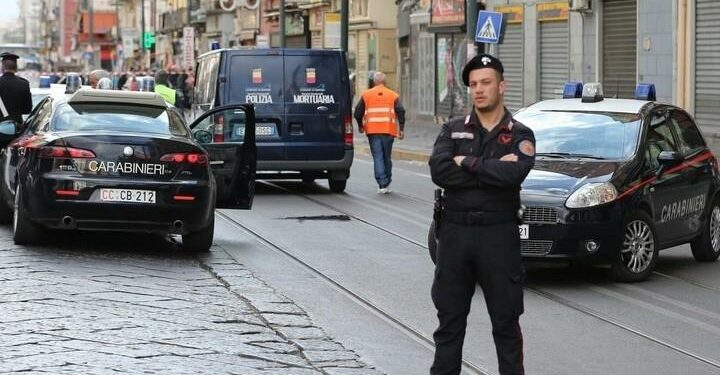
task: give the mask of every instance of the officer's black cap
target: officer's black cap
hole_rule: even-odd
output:
[[[463,70],[462,75],[463,83],[467,86],[469,86],[469,75],[472,70],[480,69],[485,68],[490,68],[495,70],[502,74],[504,73],[504,69],[502,64],[500,60],[493,56],[489,54],[479,54],[472,58],[465,66]]]
[[[1,54],[0,53],[0,57],[3,61],[7,59],[11,60],[15,60],[19,59],[19,56],[15,54],[9,52],[5,52]]]

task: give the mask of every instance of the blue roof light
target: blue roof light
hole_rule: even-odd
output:
[[[637,87],[635,93],[635,99],[639,100],[656,101],[656,92],[654,84],[640,83]]]
[[[39,88],[50,88],[50,84],[51,84],[50,80],[50,76],[46,75],[41,75],[39,78]]]
[[[573,81],[565,83],[563,90],[563,99],[572,98],[581,98],[582,96],[583,82],[578,82]]]

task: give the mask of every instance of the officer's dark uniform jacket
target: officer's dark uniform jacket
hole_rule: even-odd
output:
[[[29,86],[29,82],[23,78],[19,77],[12,73],[4,73],[0,78],[0,95],[9,114],[8,118],[3,117],[0,111],[0,121],[8,119],[15,120],[17,124],[23,124],[22,114],[29,114],[32,109],[32,98]]]
[[[502,119],[489,133],[481,124],[474,109],[468,117],[454,119],[444,124],[435,144],[429,162],[433,182],[445,190],[445,205],[449,211],[483,211],[487,212],[516,211],[520,206],[520,185],[534,165],[534,149],[535,141],[533,131],[513,119],[507,108]],[[518,162],[500,161],[501,156],[512,154],[518,155]],[[452,158],[456,156],[467,156],[459,167]]]

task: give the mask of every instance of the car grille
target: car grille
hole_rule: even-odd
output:
[[[520,249],[522,255],[545,255],[549,254],[551,250],[553,245],[553,241],[547,240],[521,240],[521,244]]]
[[[557,224],[558,220],[558,212],[555,208],[547,207],[526,207],[523,213],[523,222],[529,224]]]

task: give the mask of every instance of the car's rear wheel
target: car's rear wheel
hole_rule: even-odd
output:
[[[345,189],[347,184],[347,179],[339,180],[331,178],[327,181],[329,181],[329,185],[330,189],[333,193],[340,193],[344,192]]]
[[[0,193],[0,224],[8,224],[12,222],[13,218],[13,207],[7,204],[5,199],[4,194]]]
[[[186,234],[182,236],[182,246],[184,251],[192,253],[201,253],[209,251],[210,247],[212,246],[214,235],[214,225],[215,217],[212,213],[208,226],[199,231]]]
[[[691,248],[693,256],[697,261],[704,262],[709,262],[716,261],[720,255],[720,200],[715,200],[712,205],[710,212],[704,224],[703,230],[699,237],[691,242]]]
[[[628,216],[625,222],[622,245],[620,250],[611,264],[611,271],[615,280],[625,282],[635,282],[645,280],[653,271],[657,262],[658,254],[658,249],[656,245],[656,234],[650,217],[645,212],[637,212]]]
[[[433,263],[437,265],[437,251],[439,240],[436,235],[436,222],[434,219],[431,223],[428,234],[428,248],[430,257]]]
[[[15,244],[22,245],[34,243],[38,242],[42,236],[42,232],[39,226],[35,223],[31,221],[24,207],[21,185],[18,184],[16,191],[13,215],[13,239]]]

